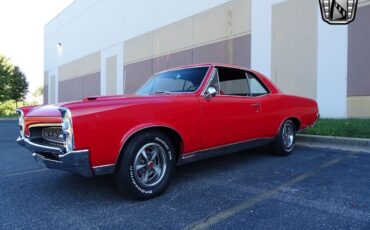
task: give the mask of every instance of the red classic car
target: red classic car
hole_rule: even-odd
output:
[[[106,174],[114,174],[119,192],[132,195],[138,199],[148,199],[163,193],[168,186],[175,171],[175,165],[269,144],[274,153],[280,155],[288,155],[293,151],[295,144],[295,135],[298,131],[314,125],[319,116],[317,104],[314,100],[284,94],[267,78],[260,73],[239,67],[215,64],[202,64],[176,68],[155,74],[133,95],[91,97],[75,102],[33,107],[25,107],[18,110],[19,118],[20,136],[16,142],[32,151],[35,159],[49,168],[65,170],[89,177]]]

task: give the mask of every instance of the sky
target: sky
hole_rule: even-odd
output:
[[[74,1],[72,0],[0,0],[0,53],[11,59],[12,63],[20,68],[25,74],[30,84],[29,89],[31,93],[37,88],[43,85],[44,59],[44,26]]]

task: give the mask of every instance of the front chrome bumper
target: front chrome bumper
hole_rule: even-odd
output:
[[[26,138],[18,137],[17,141],[18,144],[30,150],[34,154],[32,154],[36,161],[48,168],[62,170],[80,174],[81,175],[87,177],[92,177],[93,175],[90,163],[89,151],[87,150],[72,151],[66,153],[64,149],[37,144],[32,142]]]

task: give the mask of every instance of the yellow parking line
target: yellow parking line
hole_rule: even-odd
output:
[[[339,157],[329,161],[319,166],[318,170],[304,173],[280,185],[266,191],[240,204],[223,211],[200,220],[188,226],[186,229],[198,230],[202,229],[206,229],[216,224],[221,222],[226,219],[247,209],[281,191],[286,187],[290,187],[300,182],[317,174],[321,170],[332,166],[342,161],[347,157],[352,155],[356,153],[353,153],[346,156]]]

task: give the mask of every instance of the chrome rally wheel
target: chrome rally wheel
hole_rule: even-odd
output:
[[[141,148],[136,154],[134,165],[134,174],[137,179],[142,185],[150,187],[150,186],[154,186],[161,182],[165,173],[167,169],[167,159],[165,155],[165,151],[162,146],[156,143],[148,143]]]
[[[275,139],[272,145],[273,150],[276,155],[285,156],[285,155],[289,155],[294,149],[295,145],[295,141],[297,128],[295,124],[292,120],[289,119],[284,122],[280,129],[278,134]]]
[[[133,197],[140,200],[150,199],[163,193],[169,185],[172,177],[175,171],[176,161],[176,155],[172,144],[168,137],[163,133],[157,130],[151,130],[147,131],[141,132],[133,136],[124,147],[121,152],[121,156],[119,160],[116,172],[116,183],[118,190],[122,193]]]
[[[289,151],[294,147],[295,139],[295,128],[292,122],[285,122],[284,125],[282,133],[283,142],[285,150]]]

